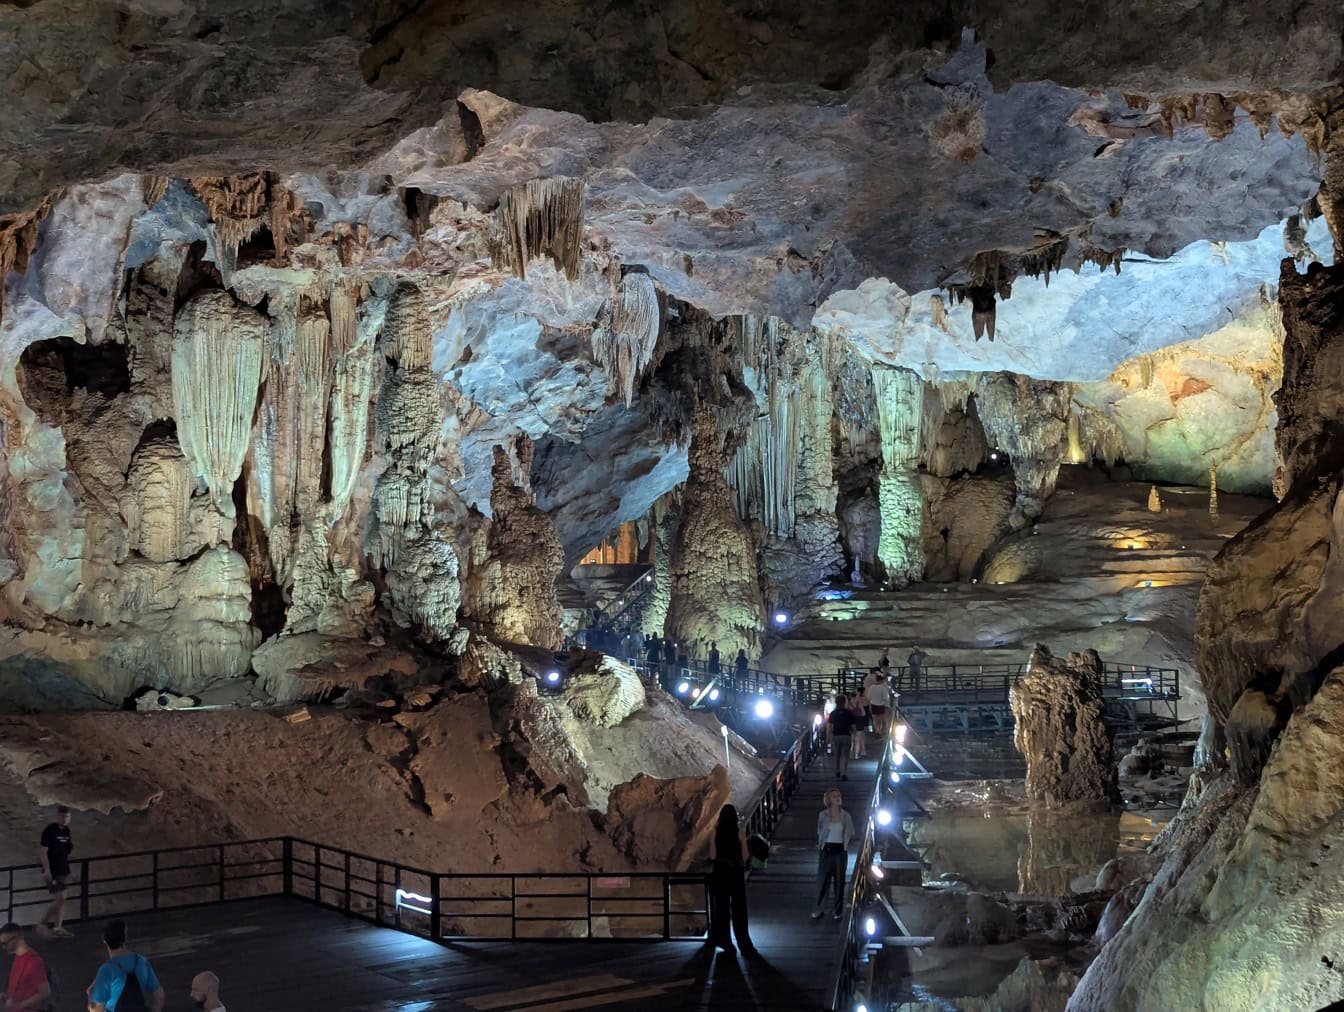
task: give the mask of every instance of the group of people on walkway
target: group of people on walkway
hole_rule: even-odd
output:
[[[836,778],[848,780],[847,772],[850,759],[867,758],[867,735],[871,730],[881,742],[889,729],[891,714],[898,704],[900,694],[890,687],[887,676],[877,667],[868,673],[861,689],[852,694],[841,692],[826,702],[824,714],[828,747],[831,751]]]
[[[117,919],[107,922],[101,934],[107,955],[85,992],[88,1012],[162,1012],[167,996],[149,960],[128,948],[128,930],[125,920]],[[5,991],[0,997],[0,1011],[48,1012],[55,1007],[58,987],[46,962],[29,941],[26,929],[13,921],[0,927],[0,947],[12,959]],[[45,887],[51,898],[33,932],[41,938],[52,940],[73,938],[73,933],[64,926],[64,912],[71,879],[70,859],[74,848],[70,809],[60,806],[54,821],[45,827],[40,839],[40,858]],[[220,984],[218,977],[208,970],[194,976],[189,990],[194,1004],[207,1012],[226,1012],[219,996]]]

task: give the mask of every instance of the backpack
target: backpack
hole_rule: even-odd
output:
[[[117,969],[125,974],[125,983],[122,991],[112,1008],[116,1012],[149,1012],[149,1007],[137,976],[143,957],[135,953],[129,971],[121,960],[112,960]]]

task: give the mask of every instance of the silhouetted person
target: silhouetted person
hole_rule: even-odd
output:
[[[70,938],[73,934],[63,927],[63,914],[70,877],[69,857],[74,847],[70,827],[71,814],[67,807],[61,805],[57,810],[56,820],[45,827],[41,837],[40,857],[45,885],[52,898],[42,917],[37,930],[38,934],[47,937]]]
[[[191,984],[191,998],[197,1007],[209,1012],[226,1012],[225,1007],[219,996],[220,983],[217,975],[209,971],[203,971],[194,977]]]
[[[748,674],[749,663],[744,649],[739,649],[735,662],[737,676],[744,677]]]
[[[811,916],[815,921],[823,916],[828,885],[834,884],[833,918],[839,919],[844,905],[847,862],[847,850],[855,834],[852,818],[843,808],[843,797],[839,789],[832,788],[824,794],[824,808],[818,813],[817,828],[818,868],[818,895]]]
[[[663,654],[666,664],[670,666],[676,663],[676,643],[666,638],[663,643]]]
[[[684,644],[678,653],[677,660],[678,667],[683,673],[689,666],[689,659],[687,651]]]
[[[919,689],[927,654],[916,644],[907,659],[911,678],[911,687],[915,690]]]
[[[710,943],[727,952],[735,951],[729,936],[730,922],[733,935],[745,956],[752,957],[758,954],[749,936],[745,878],[746,863],[750,857],[745,833],[741,830],[736,809],[731,803],[721,809],[711,843],[710,854],[713,866],[710,878]]]
[[[38,1012],[51,1007],[48,1003],[51,993],[50,980],[43,960],[28,944],[21,927],[11,922],[0,928],[0,947],[13,959],[8,978],[7,990],[0,1000],[0,1006],[7,1010],[26,1010],[30,1012]]]
[[[834,707],[827,718],[828,736],[832,749],[834,768],[837,777],[842,780],[847,780],[847,769],[850,757],[851,737],[853,726],[853,715],[849,707],[849,701],[844,693],[836,694]]]
[[[148,959],[127,949],[127,930],[125,921],[117,919],[108,923],[104,929],[103,940],[108,952],[108,958],[99,969],[93,983],[88,990],[88,1012],[125,1012],[129,1009],[147,1008],[151,1012],[162,1012],[165,1001],[165,993]]]
[[[661,653],[661,642],[659,636],[655,633],[648,637],[646,641],[646,658],[648,663],[652,666],[656,666],[659,661]]]
[[[718,675],[720,672],[720,655],[715,642],[711,642],[708,654],[708,670],[711,675]]]

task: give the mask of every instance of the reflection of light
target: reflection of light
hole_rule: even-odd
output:
[[[395,907],[406,909],[429,916],[431,912],[427,906],[433,902],[430,897],[420,895],[410,891],[397,888],[395,892]]]
[[[867,1006],[861,1002],[855,1006],[855,1012],[868,1012]]]
[[[876,815],[876,820],[879,825],[884,827],[892,825],[893,817],[890,811],[886,809],[880,809]]]
[[[774,713],[774,705],[769,699],[759,699],[754,706],[754,713],[757,718],[764,719],[768,719],[772,717]]]
[[[893,784],[900,783],[900,773],[893,769],[890,773],[890,778]]]
[[[773,614],[774,622],[778,625],[782,625],[788,622],[788,616],[786,612],[780,611]]]
[[[870,916],[865,919],[864,926],[865,933],[870,937],[876,934],[877,927],[875,919]]]
[[[717,701],[720,696],[720,691],[716,688],[709,692],[709,698],[711,702]]]
[[[689,682],[683,681],[677,685],[677,693],[681,695],[686,695],[690,689]]]
[[[895,750],[895,758],[894,760],[897,765],[901,765],[906,757],[907,753],[903,746],[898,745]]]
[[[880,859],[875,859],[871,867],[871,871],[874,877],[879,880],[885,878]]]
[[[559,671],[550,671],[545,675],[547,683],[554,685],[559,683],[561,677]]]
[[[895,739],[898,744],[904,744],[908,730],[908,726],[902,723],[895,725],[894,729]]]

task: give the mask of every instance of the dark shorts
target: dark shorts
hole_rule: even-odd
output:
[[[47,885],[48,892],[53,895],[57,893],[63,892],[69,887],[70,875],[67,873],[53,876],[53,881]]]
[[[870,708],[871,715],[878,716],[885,715],[888,711],[888,707],[884,706],[877,706],[875,705]]]

